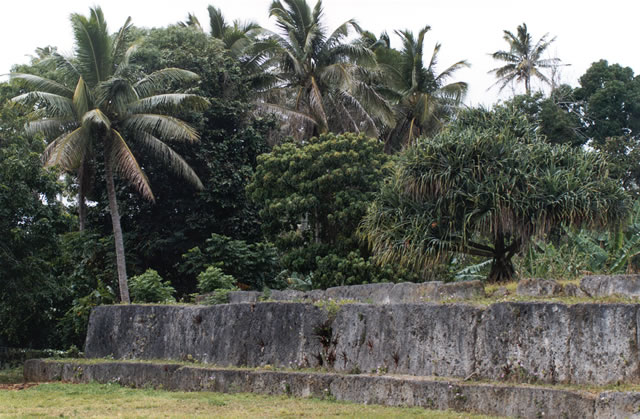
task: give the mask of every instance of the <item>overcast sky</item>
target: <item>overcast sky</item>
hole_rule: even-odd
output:
[[[515,32],[519,24],[526,22],[535,41],[546,33],[557,38],[549,50],[550,56],[557,57],[570,66],[561,67],[561,80],[574,86],[592,62],[602,59],[633,68],[635,73],[640,71],[639,27],[640,3],[627,0],[582,0],[540,0],[533,2],[510,0],[450,0],[446,1],[410,0],[323,0],[325,24],[330,30],[348,19],[355,18],[366,29],[378,34],[385,30],[391,33],[396,29],[410,29],[416,32],[426,24],[432,27],[426,38],[425,58],[429,57],[436,41],[442,44],[438,70],[464,58],[472,64],[471,68],[459,71],[454,81],[467,81],[470,88],[466,102],[472,105],[491,104],[501,97],[496,87],[490,88],[496,80],[486,72],[500,65],[487,54],[508,47],[502,37],[504,28]],[[273,30],[273,20],[268,17],[269,0],[183,0],[177,1],[155,0],[104,0],[100,2],[89,2],[78,0],[23,0],[12,2],[3,2],[0,14],[0,37],[2,44],[0,59],[0,74],[7,73],[13,64],[26,63],[36,47],[54,45],[63,53],[72,51],[73,44],[69,21],[70,13],[88,14],[89,6],[97,4],[102,7],[111,32],[117,30],[124,22],[127,16],[131,16],[135,25],[146,27],[162,27],[185,19],[188,12],[195,13],[204,26],[208,22],[207,5],[211,4],[221,9],[227,19],[253,20]],[[399,47],[398,38],[392,38],[392,46]],[[506,89],[501,96],[506,97],[512,93]]]

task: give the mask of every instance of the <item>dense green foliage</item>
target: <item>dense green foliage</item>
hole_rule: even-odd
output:
[[[175,290],[168,281],[164,281],[160,275],[154,269],[149,269],[142,274],[130,278],[130,290],[132,302],[137,303],[164,303],[175,302],[174,294]]]
[[[201,84],[191,91],[208,99],[211,104],[203,113],[190,113],[182,116],[202,134],[198,145],[176,144],[174,149],[182,155],[202,180],[204,189],[198,193],[185,186],[182,180],[166,170],[142,150],[133,147],[153,185],[155,203],[141,201],[126,189],[120,189],[118,195],[128,250],[132,255],[131,268],[139,272],[151,266],[175,286],[181,296],[195,291],[195,278],[199,271],[185,277],[180,268],[181,256],[193,247],[200,246],[214,233],[251,242],[261,240],[256,210],[245,199],[244,188],[251,176],[259,154],[268,151],[268,134],[273,124],[271,120],[251,117],[250,91],[246,83],[248,76],[226,52],[220,42],[190,28],[172,27],[149,31],[135,57],[135,62],[149,73],[161,68],[179,66],[188,70],[197,71],[201,78]],[[93,212],[93,223],[105,223],[104,213]],[[95,199],[103,202],[103,191]]]
[[[183,255],[183,259],[178,269],[182,275],[189,277],[196,277],[213,265],[218,268],[224,273],[233,277],[237,281],[239,286],[245,289],[255,289],[260,290],[265,287],[276,288],[280,285],[274,281],[279,269],[278,257],[275,247],[269,243],[261,242],[251,243],[241,240],[234,240],[229,237],[220,235],[214,233],[207,239],[203,250],[197,247],[191,249]]]
[[[261,156],[252,182],[247,189],[250,195],[260,206],[264,233],[282,253],[281,265],[290,272],[313,273],[313,286],[320,287],[360,283],[385,279],[394,280],[393,272],[380,272],[368,262],[368,253],[357,235],[357,228],[382,180],[388,158],[384,153],[380,142],[362,135],[349,134],[337,135],[328,134],[313,138],[304,143],[286,143],[274,148],[272,152]],[[403,278],[399,273],[397,279]]]
[[[114,174],[127,181],[145,198],[154,201],[148,178],[130,148],[133,141],[197,188],[203,188],[199,178],[183,158],[162,140],[167,138],[175,142],[195,142],[200,137],[193,128],[175,116],[180,111],[186,109],[201,110],[209,103],[198,95],[178,92],[172,84],[192,82],[199,77],[194,73],[176,68],[164,68],[147,75],[135,66],[130,65],[130,56],[136,51],[130,47],[131,22],[129,18],[113,38],[109,34],[102,10],[97,7],[90,10],[89,17],[72,13],[71,20],[75,44],[74,56],[67,58],[55,52],[52,57],[59,71],[74,82],[69,86],[31,74],[10,73],[11,81],[28,91],[13,98],[14,102],[34,105],[36,119],[25,126],[28,133],[43,133],[50,141],[43,155],[45,163],[70,172],[79,171],[79,178],[89,177],[88,170],[95,165],[96,155],[102,155],[109,206],[115,242],[120,296],[122,302],[129,303],[129,297],[123,240],[114,183]],[[78,198],[82,206],[85,197],[82,192]],[[86,179],[79,181],[82,188]]]
[[[99,7],[71,17],[76,45],[70,58],[59,55],[55,47],[38,48],[31,64],[14,67],[11,83],[0,86],[0,345],[81,347],[92,307],[117,302],[119,271],[130,271],[133,301],[191,300],[194,292],[214,292],[207,302],[225,302],[230,289],[296,288],[301,290],[380,281],[459,280],[488,276],[494,281],[515,275],[573,277],[585,272],[635,272],[639,262],[638,203],[629,221],[619,223],[631,204],[619,186],[637,195],[640,182],[640,85],[632,69],[602,60],[592,64],[576,88],[561,84],[547,71],[560,63],[542,56],[553,40],[544,36],[535,43],[524,23],[515,34],[504,31],[510,49],[493,54],[507,65],[495,70],[502,86],[522,80],[528,94],[513,97],[491,111],[475,108],[459,111],[468,84],[455,80],[456,72],[469,64],[463,60],[441,69],[438,42],[429,57],[423,57],[429,21],[415,34],[407,29],[376,37],[352,19],[328,32],[322,4],[298,0],[278,0],[266,11],[278,26],[275,34],[251,22],[226,22],[222,10],[209,6],[209,24],[201,25],[193,15],[177,25],[153,29],[135,28],[127,21],[119,31],[110,34]],[[123,232],[120,256],[114,248],[114,205],[116,201]],[[552,82],[549,94],[534,91],[531,78]],[[64,171],[64,178],[41,169],[43,152],[46,162]],[[111,173],[115,182],[109,194]]]
[[[533,136],[525,118],[507,109],[499,108],[491,112],[485,112],[484,127],[478,122],[472,130],[464,125],[468,122],[452,126],[432,139],[426,139],[403,152],[393,175],[385,184],[365,219],[364,229],[371,242],[374,252],[381,255],[382,261],[397,261],[417,269],[424,269],[452,253],[464,253],[493,259],[489,281],[511,280],[515,273],[511,259],[534,237],[540,237],[549,232],[551,228],[562,224],[598,228],[614,226],[627,216],[630,202],[619,184],[608,177],[607,163],[597,154],[565,146],[551,145]]]
[[[20,117],[21,109],[5,100],[16,92],[4,85],[0,94],[0,127],[0,346],[4,345],[41,346],[53,344],[51,332],[67,295],[68,282],[57,277],[55,264],[60,244],[60,236],[70,225],[70,218],[65,215],[63,206],[59,199],[61,188],[54,175],[45,171],[42,167],[40,155],[45,146],[40,138],[27,138],[19,133],[24,119]]]

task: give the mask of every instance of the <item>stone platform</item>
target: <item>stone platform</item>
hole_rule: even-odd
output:
[[[29,360],[25,363],[24,374],[27,381],[51,381],[117,383],[132,387],[151,387],[169,390],[194,391],[210,391],[230,393],[247,392],[272,395],[288,395],[298,397],[332,398],[339,400],[370,404],[381,404],[395,406],[412,406],[443,410],[448,409],[459,411],[501,416],[533,418],[635,418],[640,407],[640,392],[600,391],[582,391],[539,386],[497,383],[474,383],[461,380],[424,377],[387,375],[319,373],[218,368],[167,363],[113,362],[88,363],[68,361]]]

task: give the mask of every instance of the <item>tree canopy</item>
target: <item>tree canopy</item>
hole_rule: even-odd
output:
[[[503,38],[509,45],[509,49],[497,51],[491,54],[494,59],[508,63],[503,66],[490,70],[490,73],[494,73],[498,80],[495,84],[500,84],[500,91],[514,81],[523,82],[525,86],[525,90],[526,94],[531,94],[531,79],[536,78],[545,83],[550,83],[548,77],[543,74],[539,69],[552,67],[561,61],[557,58],[543,58],[543,55],[555,38],[548,40],[548,34],[543,35],[537,42],[533,43],[532,37],[528,30],[526,22],[518,26],[516,35],[505,29]]]
[[[169,82],[193,82],[199,78],[195,73],[176,68],[163,69],[145,76],[130,65],[129,31],[131,27],[129,18],[113,38],[109,34],[102,10],[98,7],[90,10],[89,18],[78,14],[70,16],[75,39],[74,57],[66,58],[58,54],[54,56],[59,69],[77,81],[74,89],[32,74],[12,73],[10,79],[29,91],[14,98],[15,102],[36,104],[39,119],[27,124],[27,133],[42,132],[52,140],[43,154],[47,165],[73,171],[84,165],[88,165],[97,153],[103,154],[106,183],[115,241],[121,301],[129,302],[123,239],[113,177],[115,172],[135,187],[144,198],[155,200],[148,180],[127,142],[136,141],[197,187],[202,188],[200,179],[182,157],[160,139],[167,138],[173,141],[196,142],[200,137],[193,128],[171,114],[181,107],[203,109],[207,103],[201,96],[185,93],[166,93]]]
[[[514,113],[506,107],[492,111],[477,111],[458,126],[454,125],[432,139],[425,138],[402,153],[393,175],[385,183],[365,218],[363,228],[374,252],[382,262],[397,261],[417,269],[425,269],[452,253],[465,253],[493,259],[489,282],[512,279],[515,273],[511,260],[532,238],[542,236],[554,226],[561,224],[591,228],[608,228],[623,220],[629,212],[630,201],[618,183],[608,177],[608,167],[605,161],[595,153],[566,146],[551,145],[537,138],[534,130],[523,116]],[[464,126],[474,119],[473,128]]]

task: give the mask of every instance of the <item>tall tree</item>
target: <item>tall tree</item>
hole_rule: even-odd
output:
[[[461,68],[470,67],[466,60],[458,61],[439,73],[435,69],[442,44],[436,44],[427,66],[423,60],[424,38],[430,27],[425,25],[415,37],[411,30],[395,31],[404,44],[398,54],[383,53],[381,48],[376,49],[376,56],[383,72],[387,77],[385,89],[388,98],[392,100],[396,117],[395,129],[390,130],[386,140],[387,149],[410,143],[420,136],[431,136],[438,132],[447,121],[455,114],[467,90],[467,82],[447,82]]]
[[[618,64],[610,64],[605,60],[601,60],[592,64],[585,74],[579,78],[580,86],[575,89],[575,96],[577,100],[579,112],[583,120],[584,132],[590,141],[590,145],[603,153],[612,164],[611,176],[621,180],[626,188],[633,191],[637,194],[640,190],[640,77],[636,76],[630,67],[623,67]]]
[[[574,147],[552,145],[535,137],[535,130],[524,117],[507,108],[498,108],[493,111],[472,110],[458,122],[431,139],[426,137],[402,152],[394,173],[384,184],[363,222],[363,229],[374,251],[382,262],[395,261],[423,271],[451,254],[462,253],[492,259],[492,266],[488,279],[493,282],[512,279],[516,273],[511,260],[534,237],[541,237],[553,227],[560,224],[599,229],[613,227],[629,214],[630,201],[618,182],[608,177],[608,165],[598,154]]]
[[[57,197],[63,191],[54,174],[43,170],[39,155],[46,146],[41,138],[30,138],[23,135],[22,128],[25,122],[24,109],[7,100],[17,94],[17,89],[2,82],[0,88],[0,301],[0,345],[20,347],[51,347],[57,343],[53,341],[56,317],[65,310],[64,301],[70,290],[70,282],[64,277],[56,277],[55,261],[60,253],[59,235],[69,229],[69,218],[64,206]]]
[[[555,37],[549,40],[547,39],[548,34],[543,35],[535,44],[533,44],[531,35],[528,31],[526,23],[524,23],[517,28],[517,35],[505,29],[503,38],[509,45],[509,50],[499,50],[490,55],[495,59],[507,63],[507,64],[489,71],[489,73],[494,73],[498,80],[495,84],[501,84],[500,91],[513,81],[524,82],[526,94],[531,94],[531,77],[537,78],[544,83],[550,83],[549,79],[538,69],[545,68],[550,68],[559,64],[560,59],[556,58],[543,59],[542,56],[545,52],[551,43],[555,41]]]
[[[90,10],[89,18],[73,13],[71,20],[75,41],[75,55],[68,59],[57,55],[60,70],[71,74],[77,81],[74,90],[59,83],[28,74],[12,73],[10,79],[29,91],[14,98],[16,102],[35,103],[37,119],[27,125],[27,132],[42,132],[49,138],[54,138],[43,153],[47,166],[56,166],[71,172],[100,153],[103,157],[104,172],[116,249],[116,258],[121,302],[129,303],[129,298],[123,238],[113,176],[117,174],[135,187],[145,199],[155,200],[148,180],[132,152],[127,140],[137,143],[162,160],[178,173],[197,187],[203,188],[199,178],[182,157],[160,139],[194,142],[200,138],[194,129],[171,114],[183,108],[200,109],[206,107],[207,101],[197,95],[181,93],[163,93],[171,84],[198,80],[196,73],[174,68],[163,69],[145,76],[128,62],[133,49],[129,48],[130,18],[113,38],[109,35],[102,10],[98,7]]]
[[[361,43],[346,41],[351,30],[361,31],[354,19],[347,21],[329,34],[322,24],[323,8],[320,0],[312,10],[305,0],[274,0],[269,9],[270,15],[274,17],[281,34],[272,34],[269,53],[276,66],[277,83],[269,89],[265,98],[260,104],[263,108],[281,114],[291,134],[299,138],[331,131],[337,132],[352,131],[377,135],[376,119],[393,124],[392,112],[386,101],[360,77],[375,63],[373,52]]]

